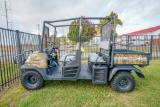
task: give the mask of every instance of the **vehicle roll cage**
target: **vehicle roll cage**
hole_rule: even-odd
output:
[[[116,17],[112,16],[114,17],[86,17],[80,16],[82,17],[72,18],[64,19],[52,21],[44,21],[43,23],[42,38],[41,44],[40,47],[40,51],[43,51],[43,44],[45,29],[45,25],[47,24],[53,27],[54,27],[55,31],[55,33],[57,33],[56,28],[60,27],[75,26],[80,26],[79,29],[79,42],[81,43],[82,29],[83,26],[96,25],[100,25],[102,26],[106,24],[106,23],[104,24],[96,24],[92,23],[88,24],[82,24],[82,20],[86,19],[91,20],[108,20],[107,24],[109,22],[111,21],[112,24],[114,24],[114,28],[112,29],[113,31],[113,35],[112,33],[113,37],[113,41],[115,41],[116,27]],[[53,25],[53,23],[62,22],[68,21],[72,21],[74,20],[78,20],[80,21],[79,24],[70,24],[68,25],[69,24],[63,25]],[[81,45],[80,43],[79,45],[79,51],[81,47]],[[54,37],[55,39],[55,35],[54,33]]]

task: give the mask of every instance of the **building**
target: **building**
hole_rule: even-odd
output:
[[[123,40],[128,40],[128,38],[131,39],[137,39],[150,40],[150,38],[151,36],[149,35],[153,35],[154,36],[154,40],[155,44],[158,40],[159,43],[160,39],[160,36],[157,35],[160,35],[160,24],[159,26],[155,26],[155,27],[148,28],[133,32],[125,34],[122,35],[117,37],[116,42],[117,40],[117,43],[121,42]]]
[[[145,29],[133,32],[125,34],[123,34],[123,36],[128,35],[160,35],[160,25],[158,26],[157,26]]]

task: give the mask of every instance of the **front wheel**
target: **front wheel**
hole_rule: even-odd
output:
[[[131,73],[127,72],[118,72],[113,78],[111,81],[111,86],[115,91],[125,93],[126,92],[130,92],[134,90],[135,86],[135,80]]]
[[[28,71],[24,73],[23,73],[21,77],[21,83],[24,88],[28,90],[34,90],[39,89],[44,86],[44,81],[42,77],[38,72],[34,71]]]

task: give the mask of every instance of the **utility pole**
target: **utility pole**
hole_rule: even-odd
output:
[[[9,29],[8,24],[9,23],[8,20],[8,16],[7,9],[8,11],[6,2],[5,0],[5,7],[6,13],[6,17],[7,29]]]
[[[35,25],[38,27],[38,33],[40,36],[40,28],[39,24]]]

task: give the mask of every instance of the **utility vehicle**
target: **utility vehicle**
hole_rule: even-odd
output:
[[[28,90],[34,90],[39,89],[44,86],[45,80],[54,80],[52,81],[61,80],[66,80],[75,81],[81,79],[93,80],[92,81],[93,84],[110,84],[113,89],[118,92],[132,92],[135,88],[135,80],[131,72],[135,72],[139,77],[144,78],[144,76],[140,70],[133,65],[144,66],[149,65],[149,53],[140,52],[131,50],[123,49],[116,49],[115,46],[116,24],[116,17],[79,17],[77,18],[73,18],[60,20],[50,21],[43,21],[43,27],[42,36],[40,46],[40,50],[35,52],[31,52],[26,59],[22,60],[21,71],[21,85]],[[75,54],[69,52],[67,55],[63,56],[59,59],[57,55],[57,52],[59,48],[55,41],[57,34],[57,28],[66,26],[78,26],[79,30],[79,35],[77,35],[77,43],[76,47]],[[91,25],[96,25],[101,26],[101,40],[99,43],[99,52],[92,53],[88,53],[88,64],[81,64],[81,57],[82,51],[81,51],[83,31],[82,30],[84,26],[89,26]],[[47,42],[51,45],[51,48],[43,49],[44,45],[45,37],[48,33],[51,27],[53,27],[54,37],[54,41]],[[103,24],[83,24],[82,21],[84,20],[106,20],[107,23]],[[66,24],[64,23],[68,21],[73,21],[78,19],[79,24]],[[59,63],[61,60],[62,64]],[[57,24],[58,21],[60,24]],[[63,22],[64,24],[61,24]]]

